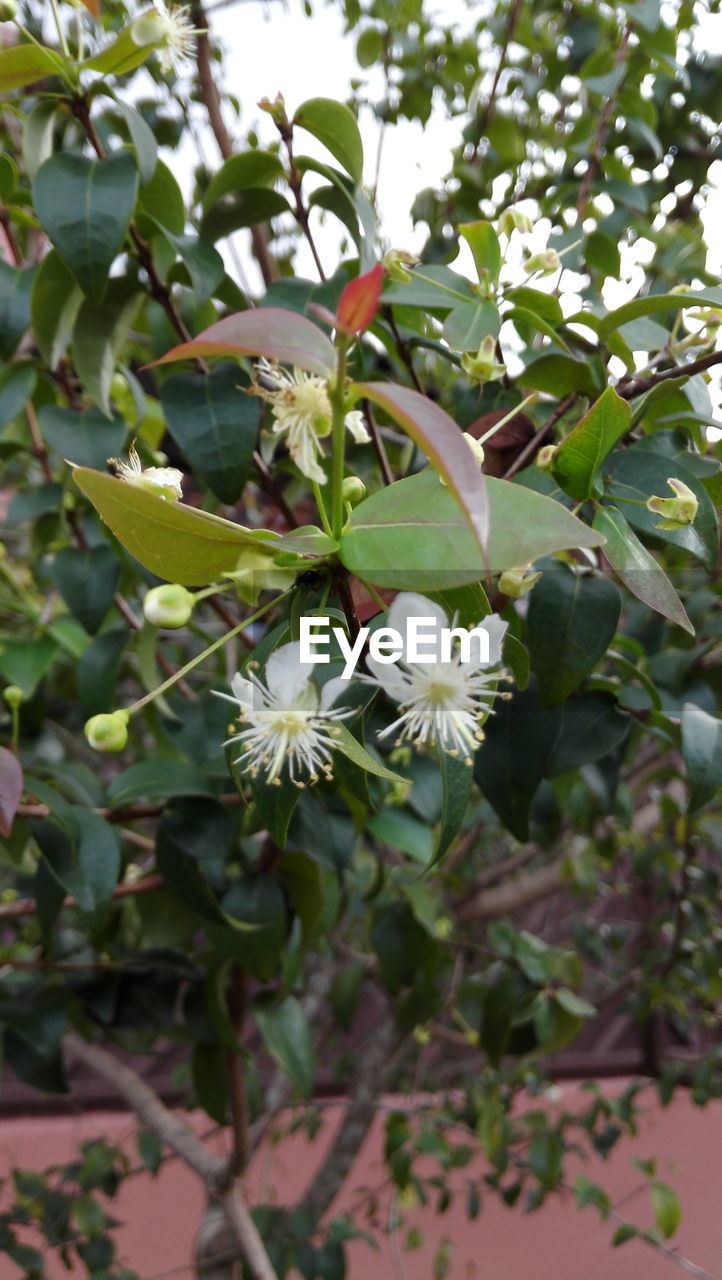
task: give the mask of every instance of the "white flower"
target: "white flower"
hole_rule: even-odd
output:
[[[200,34],[205,34],[205,30],[194,28],[190,18],[190,6],[173,7],[166,4],[164,0],[154,0],[154,8],[136,18],[133,24],[133,34],[137,44],[153,44],[157,46],[162,70],[166,73],[179,72],[181,63],[194,56],[196,39]]]
[[[271,386],[270,390],[254,380],[253,392],[271,404],[274,421],[272,431],[275,436],[285,436],[290,454],[301,472],[315,483],[325,484],[326,476],[318,460],[321,449],[320,440],[330,433],[332,412],[326,380],[319,376],[307,373],[295,367],[291,373],[262,359],[257,370]],[[345,424],[356,443],[366,443],[370,439],[360,411],[350,411],[345,418]]]
[[[467,764],[483,739],[482,723],[491,712],[493,698],[510,696],[497,690],[498,682],[509,678],[499,669],[502,641],[508,625],[497,615],[490,615],[477,624],[489,637],[488,661],[480,662],[479,643],[471,637],[470,662],[462,662],[458,651],[452,653],[451,661],[441,661],[441,629],[449,626],[445,612],[439,605],[416,593],[408,592],[397,596],[390,606],[387,625],[406,637],[409,618],[430,618],[436,628],[436,637],[432,635],[432,625],[424,635],[424,652],[437,658],[436,662],[410,663],[406,656],[406,646],[399,660],[392,665],[381,664],[369,657],[366,664],[373,674],[371,682],[377,684],[393,700],[398,703],[401,715],[378,735],[381,739],[395,732],[397,746],[408,740],[421,747],[434,740],[439,747],[452,755],[462,754]]]
[[[262,772],[266,783],[280,785],[280,774],[287,761],[290,780],[302,788],[306,781],[317,782],[321,773],[331,777],[331,758],[335,743],[334,723],[352,714],[352,710],[331,707],[346,682],[339,678],[328,680],[319,691],[311,679],[311,666],[301,663],[299,642],[290,642],[272,652],[266,664],[265,683],[249,667],[249,678],[237,673],[231,683],[233,696],[215,691],[217,695],[239,706],[241,731],[228,739],[226,744],[239,743],[242,751],[233,763],[243,765],[254,778]]]
[[[129,448],[128,463],[116,458],[109,458],[107,462],[115,467],[118,478],[149,491],[169,501],[176,501],[182,499],[182,472],[176,468],[164,467],[155,467],[143,468],[134,444]]]

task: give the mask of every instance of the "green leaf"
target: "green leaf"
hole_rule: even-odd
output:
[[[450,347],[456,351],[476,351],[485,337],[490,336],[497,338],[501,322],[497,307],[492,302],[468,302],[454,308],[448,315],[444,324],[443,335]]]
[[[554,991],[554,999],[564,1010],[575,1017],[582,1018],[590,1018],[596,1016],[596,1009],[593,1005],[568,988],[560,988]]]
[[[489,530],[488,502],[485,481],[455,423],[440,406],[414,390],[396,384],[378,383],[359,383],[354,386],[360,393],[385,410],[411,437],[427,456],[438,474],[443,477],[457,501],[472,534],[482,561],[486,561]]]
[[[198,1042],[193,1045],[191,1065],[193,1084],[200,1104],[210,1118],[220,1125],[224,1125],[228,1123],[227,1102],[227,1078],[225,1052],[221,1045]]]
[[[618,1226],[611,1240],[612,1247],[618,1247],[630,1240],[637,1238],[640,1234],[639,1230],[635,1225],[628,1223]]]
[[[694,629],[674,588],[664,572],[632,531],[622,513],[613,507],[597,510],[592,526],[605,538],[604,554],[617,575],[630,592],[648,606],[693,635]]]
[[[127,74],[146,62],[154,52],[157,46],[155,41],[139,41],[134,38],[137,31],[136,22],[134,21],[117,35],[115,39],[97,53],[80,64],[80,69],[97,71],[104,75],[118,76]]]
[[[176,235],[166,230],[164,234],[186,266],[190,275],[196,305],[200,307],[214,294],[225,274],[225,268],[222,257],[213,246],[194,236],[186,235]]]
[[[385,287],[382,302],[417,308],[439,311],[450,311],[460,303],[471,301],[478,304],[478,295],[468,280],[441,264],[424,264],[413,271],[411,280],[404,283],[392,282]]]
[[[689,812],[695,812],[711,801],[722,784],[722,721],[691,702],[684,703],[681,721],[682,735],[682,753],[689,784]]]
[[[241,773],[231,766],[231,772],[240,793],[243,794],[244,786],[250,787],[259,817],[270,837],[279,848],[285,848],[287,840],[289,825],[300,796],[300,789],[295,786],[285,771],[280,778],[280,785],[267,784],[261,777],[253,777],[247,773]]]
[[[54,128],[58,109],[57,99],[41,99],[32,109],[23,121],[22,138],[22,154],[28,176],[33,180],[40,166],[52,153]]]
[[[615,750],[627,735],[629,728],[629,718],[620,712],[612,695],[596,691],[581,694],[571,698],[562,706],[560,729],[547,761],[545,771],[547,777],[556,777],[602,758]]]
[[[152,238],[157,232],[157,224],[161,225],[163,229],[177,235],[182,235],[185,229],[186,215],[184,199],[176,178],[165,163],[160,160],[156,164],[153,176],[140,190],[136,217],[139,233],[147,239]]]
[[[61,58],[50,50],[39,45],[31,44],[20,44],[3,50],[0,54],[0,92],[6,92],[52,76],[61,75],[64,69],[64,64]]]
[[[248,188],[272,187],[276,180],[284,175],[283,167],[278,157],[271,153],[258,150],[250,150],[229,158],[213,176],[202,198],[202,207],[205,213],[226,196],[234,196]]]
[[[655,1181],[651,1183],[650,1192],[652,1208],[657,1228],[664,1238],[667,1239],[674,1235],[680,1224],[682,1216],[681,1204],[675,1191],[667,1184]]]
[[[53,405],[43,405],[38,414],[43,440],[63,458],[83,467],[102,468],[110,456],[115,456],[121,452],[127,433],[125,423],[118,416],[111,421],[97,410],[79,412]]]
[[[76,664],[76,685],[81,705],[87,716],[113,711],[116,705],[115,690],[121,663],[129,635],[127,628],[114,628],[96,637],[87,647]]]
[[[467,810],[473,777],[473,763],[440,750],[439,757],[442,785],[442,800],[441,817],[432,860],[429,865],[433,866],[444,854],[459,832]]]
[[[276,307],[264,307],[235,314],[218,321],[192,340],[176,346],[153,364],[173,363],[179,360],[213,356],[263,355],[272,360],[282,361],[327,378],[335,367],[335,352],[332,343],[318,327],[305,317]]]
[[[200,229],[203,239],[215,242],[228,236],[239,229],[258,225],[291,210],[289,203],[282,194],[264,187],[250,187],[224,199],[209,209],[202,218]]]
[[[131,765],[112,780],[107,789],[108,803],[114,807],[120,807],[139,799],[153,801],[178,796],[214,796],[214,790],[203,774],[196,766],[170,759],[149,759]]]
[[[114,103],[122,115],[127,125],[134,149],[141,187],[145,187],[152,179],[155,172],[158,156],[158,147],[154,133],[140,113],[135,108],[118,97],[114,97]]]
[[[32,697],[40,681],[49,669],[59,652],[59,645],[49,636],[33,637],[31,644],[22,640],[0,642],[0,673],[9,684],[17,684],[23,691],[27,700]]]
[[[366,772],[395,783],[404,782],[405,780],[372,757],[350,732],[346,725],[340,723],[334,726],[334,749],[339,751],[354,763]]]
[[[361,578],[383,587],[406,589],[416,573],[416,589],[425,591],[443,590],[479,581],[484,575],[484,565],[476,540],[471,534],[456,501],[432,469],[404,479],[368,498],[355,509],[342,540],[341,557],[346,567]],[[562,504],[518,484],[486,476],[490,531],[487,555],[492,573],[532,562],[538,558],[566,548],[599,546],[603,538],[570,514]]]
[[[45,257],[38,268],[33,285],[30,302],[33,331],[40,353],[50,368],[54,369],[66,351],[80,306],[83,301],[82,291],[56,251],[52,249]]]
[[[588,235],[584,250],[584,258],[588,266],[599,271],[606,277],[619,278],[621,268],[619,248],[615,239],[603,232],[596,230]]]
[[[562,442],[554,458],[553,473],[562,488],[573,498],[580,499],[589,497],[593,492],[595,478],[602,464],[615,445],[630,427],[632,414],[629,404],[620,398],[613,387],[608,387],[585,416]]]
[[[144,297],[135,282],[129,279],[114,279],[109,283],[103,302],[96,304],[87,299],[81,306],[75,321],[72,340],[74,361],[79,377],[96,403],[108,417],[112,417],[109,394],[119,352],[127,338],[128,332]]]
[[[432,830],[428,824],[419,820],[403,809],[395,807],[386,807],[379,813],[372,816],[366,823],[366,829],[377,839],[394,849],[400,850],[425,866],[430,865],[434,851],[434,844]]]
[[[537,677],[542,702],[549,706],[562,703],[593,669],[605,653],[616,630],[621,608],[621,596],[614,584],[604,578],[587,576],[562,566],[546,570],[531,594],[527,620],[531,665]]]
[[[589,364],[572,356],[560,354],[549,354],[540,356],[527,365],[519,376],[519,382],[525,388],[534,389],[560,397],[574,391],[593,398],[598,396],[601,389],[594,371]]]
[[[623,513],[629,524],[654,537],[683,549],[698,558],[711,573],[715,570],[719,548],[719,530],[715,508],[701,480],[688,471],[678,458],[654,452],[649,448],[640,448],[635,444],[610,458],[606,468],[608,475],[607,491],[609,498],[632,499],[632,503],[622,501]],[[694,523],[680,530],[668,530],[657,528],[661,518],[644,505],[649,496],[669,497],[671,493],[667,482],[670,477],[677,477],[692,490],[699,504]]]
[[[137,194],[137,171],[134,159],[127,153],[117,153],[94,161],[82,155],[64,152],[50,157],[39,168],[33,184],[33,202],[38,219],[62,259],[88,298],[98,303],[104,295],[110,268],[125,239]]]
[[[98,630],[113,600],[120,576],[120,565],[112,548],[103,545],[83,549],[71,547],[62,548],[56,552],[51,569],[52,578],[69,609],[89,634],[93,634]]]
[[[37,370],[31,363],[13,362],[0,372],[0,432],[11,422],[21,411],[28,400],[32,397],[37,381]]]
[[[114,827],[90,809],[78,805],[71,807],[71,833],[75,844],[78,868],[88,888],[93,912],[103,916],[112,899],[118,881],[121,865],[120,841]]]
[[[472,223],[460,224],[459,229],[460,233],[470,247],[480,282],[486,282],[495,283],[498,278],[502,259],[497,235],[491,224],[484,220],[479,220]]]
[[[285,852],[281,859],[281,875],[283,884],[301,923],[304,940],[308,945],[323,917],[324,903],[323,882],[319,866],[311,857],[301,852]]]
[[[0,259],[0,358],[8,360],[13,356],[21,339],[31,325],[30,298],[36,268],[15,268]]]
[[[602,321],[599,328],[599,335],[602,340],[615,330],[630,321],[642,316],[652,315],[671,310],[682,310],[701,305],[707,305],[717,308],[722,307],[722,289],[709,288],[701,290],[695,290],[682,294],[652,294],[635,299],[612,311]]]
[[[255,1002],[253,1009],[253,1016],[258,1026],[267,1051],[299,1092],[305,1096],[310,1096],[315,1078],[315,1060],[308,1021],[300,1003],[294,996],[289,996],[277,1004]]]
[[[358,184],[362,183],[363,157],[363,146],[356,119],[347,106],[330,99],[320,97],[309,99],[297,109],[292,125],[304,128],[320,141]]]
[[[208,375],[188,370],[174,374],[161,386],[161,401],[168,429],[187,459],[193,471],[222,502],[233,504],[239,499],[248,478],[260,426],[259,402],[243,392],[250,382],[234,362],[217,365]]]
[[[101,517],[128,551],[154,573],[168,581],[190,586],[207,585],[227,571],[236,569],[245,551],[266,552],[272,557],[274,542],[259,531],[252,532],[221,518],[180,503],[169,502],[152,493],[110,476],[84,468],[75,468],[72,475],[80,490],[90,499]]]

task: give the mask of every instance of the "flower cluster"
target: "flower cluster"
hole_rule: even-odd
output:
[[[271,405],[274,422],[272,428],[273,435],[285,438],[291,456],[301,472],[309,479],[318,484],[326,484],[326,476],[319,462],[321,452],[321,439],[330,433],[332,412],[326,382],[322,377],[294,368],[292,373],[263,359],[258,364],[253,383],[253,392]],[[346,414],[345,425],[356,443],[367,443],[370,439],[360,411],[354,410]]]

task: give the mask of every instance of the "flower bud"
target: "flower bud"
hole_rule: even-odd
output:
[[[342,485],[342,497],[344,502],[354,506],[361,502],[366,495],[366,486],[360,477],[354,475],[344,478]]]
[[[498,588],[502,593],[512,599],[517,599],[521,598],[530,592],[542,576],[541,571],[529,572],[530,565],[504,571],[499,577]]]
[[[130,713],[126,710],[118,710],[111,713],[98,714],[90,718],[84,726],[85,735],[90,745],[98,751],[113,752],[120,752],[125,748],[128,738],[127,727]]]
[[[674,477],[669,477],[667,483],[676,496],[672,498],[662,498],[654,495],[648,498],[645,505],[649,511],[664,517],[655,527],[659,529],[672,530],[682,529],[692,524],[696,516],[698,508],[698,501],[692,490],[682,481]]]
[[[185,626],[191,617],[195,602],[195,596],[179,583],[160,585],[151,589],[146,595],[143,604],[144,617],[154,626],[169,629],[176,629]]]
[[[273,101],[270,100],[266,97],[262,98],[257,104],[259,108],[269,113],[277,126],[288,127],[289,123],[285,108],[285,101],[283,96],[279,91]]]
[[[390,279],[398,283],[408,283],[412,278],[412,273],[406,268],[418,265],[420,261],[418,257],[404,250],[391,249],[383,256],[383,265]]]
[[[17,16],[17,6],[14,0],[0,0],[0,22],[9,22],[14,21]]]
[[[497,362],[496,357],[496,339],[488,334],[482,341],[475,356],[468,353],[461,354],[461,367],[469,376],[480,382],[494,381],[503,376],[506,370],[504,365]]]
[[[16,685],[8,685],[3,692],[3,696],[4,700],[11,709],[16,710],[22,703],[24,699],[24,694],[22,689]]]
[[[522,212],[513,206],[502,212],[499,219],[499,231],[510,236],[515,229],[524,234],[530,234],[533,230],[533,223],[530,217]]]
[[[528,258],[524,264],[525,271],[530,274],[539,272],[542,274],[550,274],[560,269],[561,265],[561,260],[556,250],[552,249],[547,249]]]
[[[551,471],[554,460],[560,446],[551,444],[542,447],[539,451],[536,457],[536,464],[539,469],[543,471]]]

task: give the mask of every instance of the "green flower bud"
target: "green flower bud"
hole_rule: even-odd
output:
[[[499,219],[499,231],[510,236],[514,230],[518,230],[523,234],[530,234],[533,230],[533,223],[530,217],[522,212],[513,206],[502,212]]]
[[[120,752],[125,748],[128,738],[127,726],[129,719],[129,711],[120,709],[114,712],[95,715],[88,720],[84,727],[85,735],[90,745],[98,751],[113,752]]]
[[[503,376],[506,370],[504,365],[497,362],[496,355],[496,341],[493,336],[489,335],[483,339],[475,356],[470,353],[464,353],[461,357],[461,367],[469,376],[480,382],[487,382],[496,380]]]
[[[698,501],[692,490],[680,480],[674,477],[669,477],[667,483],[676,496],[672,498],[662,498],[654,495],[648,498],[645,505],[649,511],[664,517],[655,527],[659,529],[674,530],[685,528],[694,522],[698,508]]]
[[[499,576],[498,587],[501,592],[513,600],[521,598],[530,592],[542,576],[541,571],[529,572],[530,565],[506,570]]]
[[[0,0],[0,22],[9,22],[14,21],[17,16],[17,6],[13,0]]]
[[[412,273],[406,268],[416,266],[421,262],[419,258],[404,250],[398,250],[392,249],[383,256],[383,266],[391,280],[400,283],[408,283],[412,278]]]
[[[3,692],[3,697],[8,706],[13,709],[17,709],[22,703],[24,699],[24,694],[22,689],[16,685],[8,685]]]
[[[143,602],[144,617],[154,626],[169,629],[176,629],[185,626],[191,617],[195,602],[195,596],[179,583],[158,585],[147,593]]]
[[[536,464],[539,469],[543,471],[550,471],[553,465],[554,459],[558,451],[559,445],[546,445],[540,449],[536,457]]]
[[[560,269],[561,265],[561,260],[556,250],[552,249],[547,249],[528,258],[524,264],[525,270],[530,274],[539,272],[542,274],[550,274]]]
[[[342,486],[342,497],[344,502],[354,506],[361,502],[366,495],[367,490],[365,485],[359,476],[347,476],[343,481]]]

